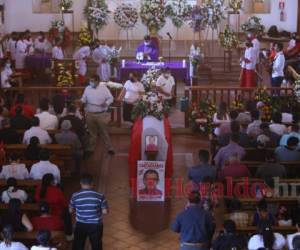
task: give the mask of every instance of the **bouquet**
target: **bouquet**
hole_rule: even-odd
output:
[[[240,42],[236,34],[230,29],[228,25],[226,25],[224,32],[220,32],[219,37],[219,41],[221,46],[226,49],[230,50],[236,48],[237,48],[240,43]]]
[[[92,36],[88,28],[86,27],[82,27],[79,33],[79,41],[81,46],[83,46],[91,44],[93,40],[92,37]]]
[[[71,0],[61,0],[60,7],[62,11],[67,11],[71,9],[73,5],[73,1]]]
[[[216,113],[216,106],[209,100],[205,101],[200,101],[197,105],[195,102],[192,106],[192,109],[190,113],[190,119],[192,127],[193,130],[204,134],[208,134],[213,131],[211,130],[213,129],[212,122],[213,115]]]
[[[300,79],[297,79],[294,83],[294,90],[295,98],[296,96],[298,102],[300,102]]]
[[[108,24],[108,19],[110,11],[109,12],[108,7],[105,1],[106,0],[88,0],[88,2],[84,12],[85,12],[85,15],[89,23],[95,28],[96,32],[97,32],[101,29],[106,25]]]
[[[102,84],[109,88],[110,89],[116,89],[116,90],[124,88],[123,87],[123,86],[122,84],[110,81],[108,82],[103,82],[99,83]]]
[[[117,66],[120,60],[120,55],[122,48],[121,46],[119,49],[117,49],[114,47],[113,46],[109,54],[107,59],[110,65],[115,66]]]
[[[72,72],[68,67],[69,66],[62,64],[64,63],[58,63],[57,66],[57,86],[60,87],[69,87],[74,85],[73,77]]]
[[[158,120],[162,120],[164,116],[168,114],[170,111],[170,107],[166,104],[163,102],[162,98],[157,95],[157,93],[153,92],[149,92],[145,95],[144,95],[142,99],[135,104],[132,112],[132,116],[133,120],[137,119],[138,118],[143,118],[147,116],[152,116],[158,119]]]
[[[63,46],[64,48],[69,46],[71,43],[72,38],[72,34],[70,30],[66,27],[65,26],[63,21],[61,20],[56,20],[51,22],[51,26],[49,30],[49,39],[53,44],[55,39],[56,38],[60,38],[61,41],[63,41]]]
[[[114,13],[114,20],[117,25],[124,29],[128,29],[133,28],[136,24],[138,20],[138,12],[136,8],[135,8],[130,4],[122,4],[118,7],[117,7]]]
[[[229,7],[235,12],[237,12],[241,10],[242,8],[242,6],[243,0],[230,0],[229,3]]]
[[[204,19],[204,11],[203,7],[196,5],[191,9],[189,19],[189,23],[190,27],[195,31],[193,32],[201,32],[203,29],[204,31],[206,27],[203,21]]]
[[[211,27],[211,29],[215,30],[219,27],[218,26],[223,19],[225,19],[225,17],[224,12],[225,14],[224,0],[207,0],[207,1],[204,6],[203,13],[204,11],[204,21],[203,19],[204,24],[210,27]]]
[[[252,32],[253,32],[260,36],[263,35],[263,34],[265,30],[265,26],[261,24],[261,19],[255,16],[253,16],[249,18],[247,22],[243,24],[241,28],[245,33]]]
[[[157,80],[161,74],[161,70],[154,67],[153,67],[147,71],[142,77],[141,82],[143,85],[146,91],[146,92],[150,90],[152,86],[155,86]]]
[[[166,15],[170,17],[172,21],[172,22],[176,28],[180,28],[188,18],[191,10],[191,6],[189,4],[188,6],[187,0],[168,0],[166,3]]]
[[[156,30],[156,31],[162,28],[165,24],[166,20],[165,21],[166,14],[164,6],[161,1],[162,0],[144,0],[142,3],[141,7],[140,14],[142,21],[143,24],[147,26],[150,31],[152,30]]]

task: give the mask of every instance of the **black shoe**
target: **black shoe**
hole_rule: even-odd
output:
[[[109,150],[108,153],[109,155],[114,156],[115,155],[115,151],[113,150]]]

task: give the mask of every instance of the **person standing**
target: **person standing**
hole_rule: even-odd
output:
[[[13,70],[12,72],[11,64],[10,60],[4,60],[3,63],[1,70],[1,88],[5,89],[6,88],[11,88],[12,86],[11,84],[12,80]]]
[[[73,58],[76,62],[78,65],[78,77],[79,81],[81,84],[85,84],[86,83],[87,65],[87,60],[88,58],[91,54],[91,50],[90,46],[86,45],[87,46],[84,46],[79,49],[74,53]]]
[[[24,41],[24,35],[22,32],[19,36],[19,37],[16,44],[15,59],[16,57],[16,64],[15,66],[17,71],[21,71],[24,70],[25,66],[25,57],[27,56],[28,50],[27,44]]]
[[[158,93],[159,96],[166,102],[171,106],[172,103],[171,102],[173,98],[175,95],[175,82],[174,78],[171,74],[171,72],[169,68],[166,68],[162,70],[162,72],[161,76],[157,79],[156,86]]]
[[[248,36],[249,40],[250,38],[252,45],[253,43],[253,47],[255,58],[255,63],[254,63],[255,65],[259,64],[260,50],[260,42],[257,38],[256,34],[252,33],[251,32]]]
[[[63,60],[64,58],[64,54],[62,48],[62,44],[60,38],[56,37],[58,38],[55,38],[55,44],[53,48],[52,49],[52,59],[57,60]]]
[[[103,214],[108,214],[108,204],[103,194],[97,192],[93,190],[93,180],[92,176],[88,174],[84,174],[80,180],[81,190],[78,192],[73,194],[70,203],[69,207],[70,213],[76,213],[76,222],[74,234],[73,250],[84,250],[85,242],[88,236],[89,237],[92,249],[93,250],[102,250],[103,221]]]
[[[272,87],[280,87],[282,82],[284,78],[284,71],[285,61],[285,57],[283,53],[283,44],[281,43],[276,43],[275,45],[276,55],[273,62],[272,73],[271,83]]]
[[[144,42],[141,43],[137,48],[136,53],[136,57],[138,61],[158,61],[159,55],[159,51],[156,45],[149,35],[146,35],[144,38]]]
[[[172,231],[180,234],[181,238],[180,246],[180,250],[208,250],[210,242],[214,232],[215,226],[212,218],[210,214],[206,211],[199,205],[200,201],[199,193],[193,192],[189,196],[189,206],[182,212],[178,215],[174,221],[171,226]]]
[[[130,72],[129,80],[125,83],[123,88],[118,98],[119,101],[124,101],[123,104],[123,120],[127,122],[133,122],[131,116],[134,104],[141,99],[142,95],[144,95],[145,91],[143,84],[139,81],[138,76],[136,72],[132,72],[131,74]]]
[[[98,64],[97,71],[97,73],[100,79],[105,82],[109,81],[111,77],[111,67],[108,61],[108,58],[111,52],[111,51],[110,47],[106,45],[103,41],[100,41],[100,43],[98,47],[93,51],[92,57],[94,62]]]
[[[241,87],[256,87],[255,72],[256,55],[256,51],[253,48],[253,44],[250,42],[246,42],[246,48],[244,56],[241,61],[241,78],[240,76]]]
[[[87,126],[90,134],[89,139],[89,144],[86,151],[92,153],[95,149],[98,135],[100,135],[103,141],[105,147],[109,155],[114,155],[114,150],[108,133],[106,125],[109,119],[109,113],[107,112],[109,107],[113,102],[113,97],[111,93],[107,87],[103,84],[99,84],[99,80],[100,80],[98,75],[94,75],[89,82],[89,86],[86,87],[82,96],[81,101],[85,106],[86,120]]]

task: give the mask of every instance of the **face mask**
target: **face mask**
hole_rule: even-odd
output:
[[[252,38],[252,34],[248,34],[247,36],[248,38]]]
[[[90,81],[89,84],[92,88],[96,88],[96,86],[95,82]]]
[[[130,76],[130,81],[133,82],[135,82],[135,78],[131,77]]]
[[[165,79],[166,78],[169,78],[170,76],[170,74],[164,74]]]
[[[7,63],[6,66],[6,68],[10,68],[11,66],[11,64]]]
[[[144,42],[145,47],[146,46],[149,46],[150,44],[150,42]]]

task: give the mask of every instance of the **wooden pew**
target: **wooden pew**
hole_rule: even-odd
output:
[[[272,228],[274,232],[277,232],[282,234],[285,235],[297,232],[297,228],[294,226],[273,226]],[[257,227],[255,226],[248,226],[246,227],[238,227],[237,230],[240,233],[251,235],[256,233],[257,231]]]
[[[29,213],[34,213],[39,212],[39,204],[37,203],[24,203],[23,205],[22,203],[21,209],[22,211],[31,212]],[[0,210],[7,210],[8,208],[8,204],[0,203]]]
[[[41,180],[34,180],[29,179],[25,180],[17,180],[18,186],[18,187],[22,187],[22,188],[24,187],[25,189],[30,188],[34,188],[39,185],[41,184]],[[1,179],[0,182],[0,189],[4,188],[5,186],[6,188],[6,180]]]

